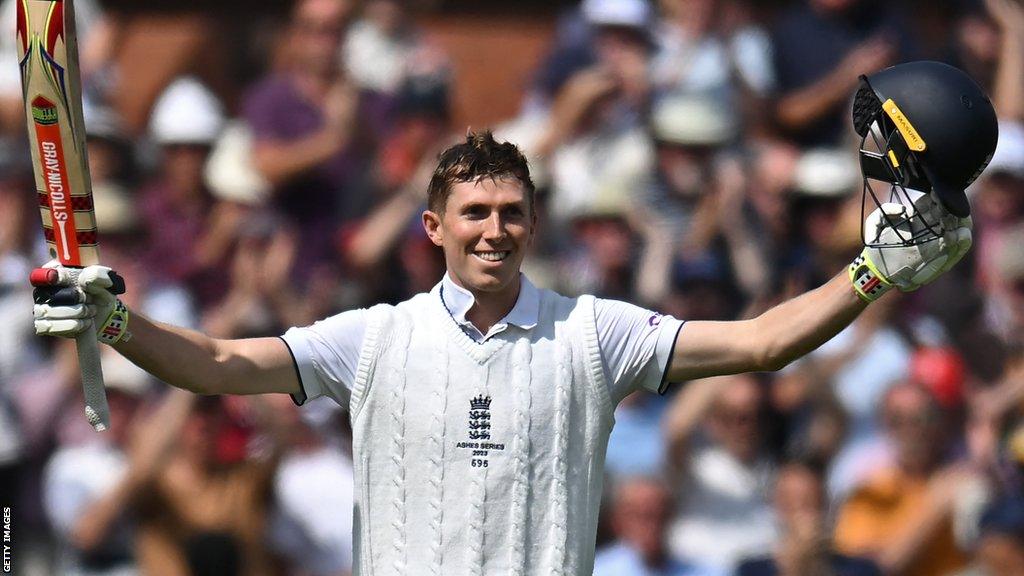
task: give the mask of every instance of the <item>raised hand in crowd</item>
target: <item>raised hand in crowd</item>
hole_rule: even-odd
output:
[[[985,0],[985,7],[1002,32],[1000,51],[992,93],[992,100],[1000,119],[1004,121],[1024,121],[1024,7],[1018,0]]]

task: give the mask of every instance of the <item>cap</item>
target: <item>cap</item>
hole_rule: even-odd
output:
[[[921,349],[915,352],[911,359],[910,373],[913,380],[928,389],[945,409],[952,408],[962,403],[966,368],[962,357],[954,349],[943,347],[931,347]]]
[[[806,151],[798,160],[794,171],[793,190],[807,196],[822,198],[837,198],[846,196],[858,190],[861,182],[858,163],[852,154],[840,149],[819,148]]]
[[[223,107],[218,98],[195,77],[187,76],[174,80],[164,91],[157,100],[152,111],[149,130],[153,139],[160,144],[212,144],[219,134],[225,121]]]
[[[588,23],[595,26],[619,26],[624,27],[646,29],[651,25],[653,18],[653,13],[649,4],[644,0],[584,0],[581,6],[582,13]]]
[[[698,94],[683,94],[673,93],[660,98],[655,104],[651,113],[651,128],[655,140],[666,143],[687,146],[719,146],[727,144],[735,139],[739,131],[738,120],[733,110],[724,103],[706,95]]]

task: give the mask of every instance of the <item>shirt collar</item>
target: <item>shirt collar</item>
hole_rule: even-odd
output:
[[[505,324],[511,324],[523,329],[530,329],[536,326],[539,314],[540,292],[525,275],[520,272],[520,292],[516,303],[510,312],[498,322],[498,325]],[[459,286],[452,281],[446,272],[440,283],[435,287],[435,291],[443,291],[443,301],[449,312],[459,325],[472,324],[467,320],[466,315],[475,303],[475,299],[471,292]]]

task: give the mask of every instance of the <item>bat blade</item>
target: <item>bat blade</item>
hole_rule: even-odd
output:
[[[99,256],[85,141],[73,6],[71,0],[18,0],[17,36],[23,89],[37,192],[40,197],[41,213],[45,236],[51,255],[66,266],[81,267],[98,263]]]
[[[34,175],[44,234],[51,256],[68,268],[72,279],[82,267],[99,263],[98,242],[87,157],[73,4],[72,0],[17,0],[17,45]],[[86,417],[96,430],[105,430],[109,419],[96,336],[87,331],[76,338],[86,404]]]

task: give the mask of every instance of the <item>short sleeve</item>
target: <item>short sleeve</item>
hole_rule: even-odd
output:
[[[660,393],[664,392],[666,370],[671,360],[676,338],[683,322],[672,317],[622,301],[602,299],[595,299],[595,316],[599,345],[608,375],[613,399],[617,401],[638,389],[643,388]]]
[[[343,407],[347,408],[357,369],[367,322],[367,312],[364,308],[345,312],[317,322],[310,326],[291,328],[281,337],[287,345],[292,355],[301,386],[301,392],[291,395],[296,404],[301,405],[308,400],[323,396],[330,397]]]

